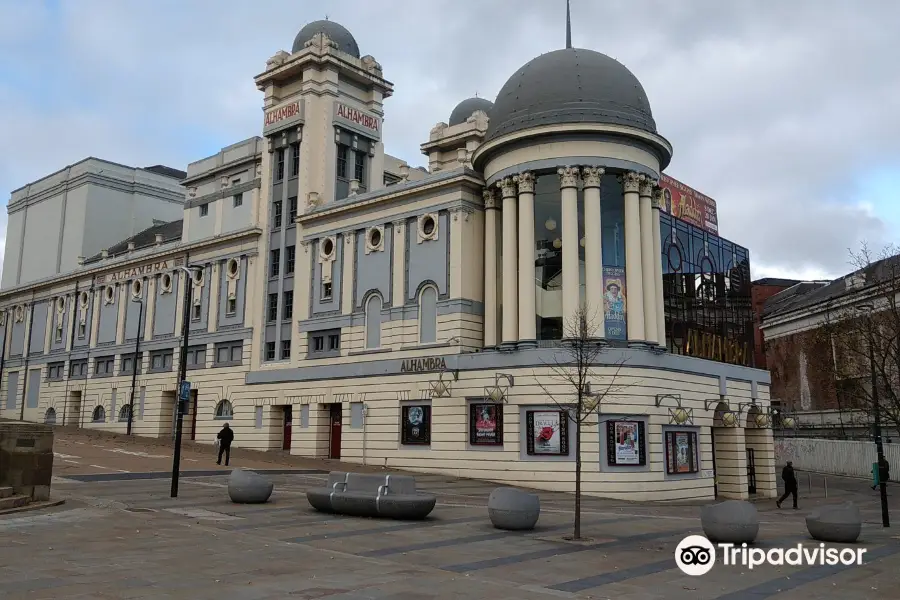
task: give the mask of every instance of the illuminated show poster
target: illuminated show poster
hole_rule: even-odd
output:
[[[469,408],[470,412],[469,418],[470,428],[470,445],[496,446],[503,444],[502,433],[502,420],[503,414],[502,405],[491,403],[472,404]]]
[[[622,420],[618,421],[607,421],[607,463],[611,466],[646,466],[645,427],[642,421],[633,421]]]
[[[565,456],[569,455],[568,440],[568,417],[566,412],[558,410],[549,410],[545,411],[526,411],[526,430],[529,434],[527,441],[527,455],[550,455]]]
[[[697,434],[694,432],[671,432],[666,432],[666,461],[668,474],[678,474],[695,473],[699,471],[699,465],[696,457],[697,439]]]
[[[430,444],[431,411],[431,407],[427,405],[412,405],[401,407],[401,443],[405,445],[426,445]]]
[[[604,266],[603,270],[604,306],[604,311],[606,339],[627,340],[626,317],[626,305],[625,272],[624,268]]]

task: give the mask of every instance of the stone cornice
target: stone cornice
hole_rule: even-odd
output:
[[[170,191],[139,181],[127,181],[119,178],[109,177],[94,172],[84,172],[15,202],[8,205],[8,213],[10,214],[42,201],[89,184],[130,193],[136,193],[169,202],[182,204],[184,200],[183,194],[174,190]]]
[[[262,150],[251,155],[239,158],[215,167],[207,171],[189,176],[181,182],[181,185],[187,188],[196,183],[219,176],[225,171],[230,170],[245,163],[255,163],[261,161],[263,152]]]
[[[234,186],[229,186],[218,191],[193,198],[188,198],[185,204],[185,209],[196,207],[216,200],[233,196],[239,193],[250,191],[261,187],[261,178],[257,178]]]

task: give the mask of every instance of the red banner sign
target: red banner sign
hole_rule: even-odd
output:
[[[292,118],[300,114],[300,101],[295,101],[266,112],[264,126],[268,126],[273,125],[283,120]]]
[[[659,184],[663,191],[662,205],[661,209],[675,217],[712,233],[718,235],[718,226],[716,202],[711,198],[676,180],[663,174]]]

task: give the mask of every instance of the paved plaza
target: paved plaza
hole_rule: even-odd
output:
[[[714,567],[708,575],[692,578],[681,573],[674,561],[674,547],[688,534],[701,534],[698,505],[665,505],[586,499],[583,532],[591,541],[576,543],[562,539],[571,529],[572,497],[541,491],[542,512],[537,530],[523,534],[493,530],[486,515],[486,499],[494,485],[442,476],[417,476],[421,488],[438,495],[438,505],[427,521],[414,523],[352,518],[315,513],[304,498],[306,488],[323,484],[331,464],[287,460],[281,465],[236,452],[233,465],[268,471],[277,486],[271,503],[261,506],[233,505],[226,496],[227,470],[216,468],[209,452],[189,449],[178,496],[170,499],[170,479],[163,467],[150,468],[167,458],[165,447],[62,435],[57,441],[57,461],[70,460],[54,482],[54,495],[68,500],[61,507],[0,518],[0,599],[149,598],[254,600],[295,598],[341,600],[372,598],[420,599],[443,598],[533,599],[542,598],[613,598],[620,600],[678,599],[895,598],[900,569],[900,539],[881,527],[877,496],[862,481],[829,477],[826,500],[824,478],[801,476],[801,510],[776,509],[772,500],[759,504],[762,523],[758,544],[764,548],[796,545],[819,546],[806,535],[803,518],[814,505],[853,499],[863,507],[866,522],[860,546],[868,549],[863,566]],[[891,504],[899,519],[900,506]]]

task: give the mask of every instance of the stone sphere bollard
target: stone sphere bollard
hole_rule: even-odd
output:
[[[492,491],[488,501],[488,509],[490,520],[495,528],[507,530],[532,530],[540,517],[540,502],[538,496],[515,488],[501,487]]]
[[[274,485],[269,479],[255,472],[239,469],[234,469],[230,475],[228,485],[228,491],[230,498],[234,503],[248,504],[255,504],[267,502],[273,491]]]
[[[701,522],[704,533],[709,540],[715,543],[751,543],[756,539],[759,529],[758,511],[752,503],[739,500],[729,500],[723,502],[704,506],[701,510]]]
[[[824,542],[841,543],[855,543],[860,536],[862,523],[861,514],[857,506],[851,502],[839,505],[823,506],[812,511],[806,518],[807,529],[813,539]]]

